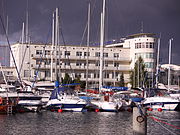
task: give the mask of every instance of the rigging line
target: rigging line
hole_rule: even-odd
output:
[[[63,43],[65,47],[66,52],[67,50],[67,49],[64,37],[62,29],[62,27],[61,28],[59,27],[60,32],[62,36]],[[74,73],[74,71],[71,66],[70,64],[70,69],[72,69],[71,73],[72,75],[73,80],[75,78],[72,73],[73,71]],[[70,61],[69,58],[68,54],[67,56],[69,61]],[[60,25],[62,26],[62,24]],[[60,18],[60,17],[59,16],[59,18]],[[60,21],[59,22],[60,24]]]
[[[36,72],[34,78],[33,85],[32,83],[32,88],[33,88],[37,78],[37,76],[39,72],[40,67],[42,63],[42,59],[44,55],[45,57],[45,47],[47,46],[49,37],[51,32],[51,28],[50,28],[48,33],[47,36],[45,44],[44,43],[42,54],[40,54],[40,62],[39,62],[37,70],[35,70]]]
[[[22,68],[24,61],[26,52],[28,47],[26,43],[26,47],[24,52],[23,57],[20,68],[19,73],[21,73]]]
[[[66,46],[66,45],[63,33],[62,28],[61,29],[61,33],[64,46]],[[69,67],[70,65],[70,69],[72,69],[72,73],[71,71],[72,77],[72,79],[75,79],[75,76],[72,74],[74,71],[74,68],[73,70],[71,65],[70,63]],[[69,55],[67,55],[68,60],[70,61]],[[67,47],[65,47],[66,52],[67,51]]]
[[[83,42],[85,35],[85,34],[87,30],[88,24],[88,20],[87,20],[85,28],[83,34],[80,44],[81,47]],[[97,1],[98,0],[95,0],[94,5],[93,3],[93,8],[91,13],[90,16],[94,13],[95,5]],[[91,2],[91,0],[88,1]]]
[[[22,80],[21,80],[19,72],[17,66],[13,53],[11,49],[11,47],[8,36],[7,35],[6,31],[2,18],[1,14],[0,17],[1,22],[5,35],[8,45],[10,52],[12,56],[12,57],[15,67],[18,77],[19,80],[22,87]]]

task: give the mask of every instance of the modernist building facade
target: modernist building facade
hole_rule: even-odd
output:
[[[38,70],[37,80],[54,80],[56,75],[55,74],[55,61],[57,62],[57,69],[62,77],[67,73],[73,78],[81,77],[79,78],[84,81],[86,80],[86,72],[88,68],[88,80],[89,84],[98,84],[99,80],[99,72],[100,64],[99,60],[100,54],[100,46],[93,47],[95,46],[86,47],[88,46],[61,45],[60,44],[55,52],[52,45],[34,44],[20,44],[18,43],[11,46],[13,53],[15,57],[16,64],[22,78],[28,80],[32,80],[37,72]],[[134,67],[134,65],[138,57],[140,56],[143,58],[146,65],[146,69],[150,72],[154,70],[155,60],[155,45],[156,39],[154,34],[146,33],[141,33],[139,34],[131,35],[123,39],[119,42],[105,45],[104,50],[104,55],[103,78],[104,84],[111,83],[115,85],[120,79],[121,74],[123,73],[126,84],[130,81],[130,72]],[[14,62],[11,56],[10,62],[10,66],[14,66]],[[57,60],[55,60],[55,54],[57,55]],[[87,66],[87,58],[88,60],[88,67]],[[51,64],[51,59],[53,61]]]

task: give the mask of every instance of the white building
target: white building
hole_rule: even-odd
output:
[[[154,69],[155,57],[155,39],[154,34],[146,33],[142,33],[129,36],[118,43],[106,45],[104,48],[104,67],[103,71],[104,77],[104,84],[109,83],[117,83],[119,80],[122,73],[124,74],[125,82],[127,83],[129,82],[130,72],[134,67],[135,62],[139,56],[142,56],[146,65],[148,71],[152,71]],[[20,44],[18,43],[11,46],[16,62],[18,69],[20,72],[22,79],[26,79],[33,80],[35,74],[38,69],[38,80],[51,80],[51,57],[52,45],[34,44],[27,45],[25,44]],[[87,46],[78,46],[71,45],[62,46],[61,44],[57,52],[59,60],[58,60],[57,64],[62,76],[63,76],[67,73],[74,78],[79,77],[85,81],[86,79],[86,73],[87,65],[86,67],[87,51]],[[88,70],[89,70],[88,80],[90,84],[97,84],[99,81],[99,65],[100,47],[89,47],[89,66]],[[55,80],[55,64],[53,59],[53,74],[52,76]],[[14,67],[14,64],[11,57],[10,61],[10,65]]]

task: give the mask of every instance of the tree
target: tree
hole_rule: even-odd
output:
[[[124,87],[125,85],[124,76],[123,72],[120,77],[120,82],[118,84],[119,87]]]
[[[81,81],[80,78],[81,77],[76,77],[78,78],[75,78],[73,82],[75,83],[79,83],[79,86],[84,89],[85,89],[86,83],[85,81]]]
[[[131,72],[130,80],[131,80],[130,82],[133,88],[134,87],[144,87],[145,84],[146,86],[146,81],[147,71],[145,69],[145,65],[143,60],[142,57],[139,57],[137,61],[136,60],[134,68]]]
[[[62,79],[62,84],[68,84],[72,83],[72,78],[68,75],[70,74],[65,73],[64,79]]]

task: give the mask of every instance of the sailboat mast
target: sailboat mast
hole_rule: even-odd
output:
[[[6,33],[8,37],[8,35],[9,23],[9,17],[7,15],[6,22]]]
[[[29,20],[28,7],[28,0],[27,0],[27,4],[26,15],[26,44],[28,44],[28,38],[29,30],[28,26],[29,24]]]
[[[156,88],[158,88],[158,79],[159,65],[159,61],[160,47],[160,37],[158,40],[158,46],[157,55],[157,59],[156,72]]]
[[[25,43],[24,42],[24,23],[23,21],[22,31],[21,40],[21,44]]]
[[[24,23],[23,21],[22,31],[21,44],[20,48],[21,52],[19,59],[20,57],[20,59],[23,58],[23,53],[24,51],[23,46],[24,42],[24,38],[25,28]],[[20,63],[19,61],[19,65],[18,68],[19,66],[19,71],[22,76],[21,68],[22,70],[23,61],[21,61]]]
[[[88,22],[87,35],[87,49],[86,58],[87,56],[86,63],[87,68],[86,71],[86,92],[87,94],[88,84],[88,73],[89,75],[88,71],[89,73],[88,67],[89,69],[89,51],[90,37],[90,14],[91,10],[90,12],[91,5],[90,7],[90,3],[89,1],[88,8]]]
[[[62,77],[61,72],[61,58],[60,45],[60,18],[58,15],[58,23],[57,27],[58,31],[57,38],[58,52],[57,56],[58,54],[58,61],[59,65],[58,74],[59,82],[61,82],[61,75]]]
[[[51,55],[51,81],[53,81],[53,61],[54,47],[54,26],[55,20],[54,22],[55,17],[54,19],[55,15],[53,12],[52,23],[52,42]]]
[[[173,40],[172,37],[169,41],[169,61],[168,74],[168,93],[170,90],[170,80],[171,76],[170,78],[171,73],[170,75],[170,70],[171,56],[171,52],[172,40]]]
[[[58,39],[58,8],[56,8],[56,19],[55,32],[55,69],[56,81],[58,79],[57,66],[57,53]]]
[[[101,90],[103,85],[103,55],[104,49],[103,51],[104,47],[104,28],[105,14],[105,0],[103,0],[103,12],[101,14],[101,23],[100,38],[100,70],[99,85],[99,91],[101,94]]]

